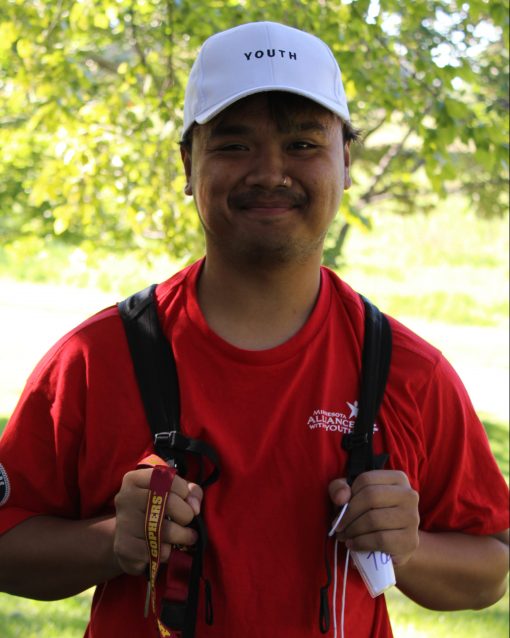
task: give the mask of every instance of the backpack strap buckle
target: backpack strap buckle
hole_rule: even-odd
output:
[[[357,448],[361,448],[370,443],[369,438],[369,434],[365,432],[357,432],[353,431],[353,432],[344,435],[342,439],[342,445],[343,449],[349,452]]]

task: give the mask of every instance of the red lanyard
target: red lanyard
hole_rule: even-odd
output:
[[[142,461],[141,466],[154,466],[150,481],[145,520],[145,538],[149,554],[149,577],[145,610],[146,617],[150,607],[156,620],[160,638],[178,638],[179,633],[171,631],[160,621],[156,606],[156,581],[161,558],[161,530],[165,515],[166,504],[170,493],[172,484],[176,474],[176,470],[166,464],[156,455],[152,455]]]

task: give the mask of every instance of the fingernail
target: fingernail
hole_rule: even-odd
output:
[[[186,500],[192,509],[195,515],[196,515],[200,514],[200,510],[201,506],[199,499],[194,496],[189,496]]]

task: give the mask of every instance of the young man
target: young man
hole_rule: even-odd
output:
[[[351,181],[349,144],[352,130],[338,66],[326,45],[311,35],[273,23],[253,23],[214,36],[205,43],[191,73],[186,99],[182,157],[187,179],[186,193],[194,197],[206,239],[206,257],[156,288],[158,317],[173,349],[179,377],[182,433],[211,445],[220,457],[221,476],[206,492],[179,476],[174,480],[162,532],[162,559],[167,562],[173,544],[192,546],[198,535],[189,525],[202,507],[209,537],[204,568],[214,599],[214,623],[206,624],[202,589],[197,618],[196,638],[309,638],[322,635],[319,623],[319,592],[325,581],[324,544],[337,507],[350,503],[337,532],[341,548],[338,567],[341,579],[347,550],[378,550],[391,555],[399,589],[419,603],[434,609],[480,608],[492,604],[504,594],[508,559],[507,487],[490,452],[486,435],[455,372],[438,351],[391,318],[393,349],[387,390],[374,431],[374,452],[389,452],[387,468],[361,474],[351,487],[345,482],[346,454],[340,443],[356,418],[363,337],[363,306],[357,294],[321,264],[324,236]],[[45,599],[66,597],[97,584],[87,636],[158,636],[154,618],[143,614],[149,556],[143,535],[151,469],[136,467],[153,449],[118,311],[114,306],[94,316],[61,340],[37,366],[0,443],[0,466],[5,483],[0,498],[0,588],[17,595]],[[360,638],[392,636],[383,596],[372,598],[355,568],[347,570],[345,635]],[[326,555],[333,561],[331,542]]]

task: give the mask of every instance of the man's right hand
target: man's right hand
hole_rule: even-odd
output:
[[[152,467],[127,472],[123,479],[121,489],[115,498],[116,520],[114,543],[114,553],[121,569],[126,573],[136,575],[143,573],[149,561],[149,556],[145,539],[145,519]],[[187,526],[200,511],[204,491],[197,484],[189,483],[177,475],[172,484],[171,492],[167,501],[165,516],[171,520],[164,519],[161,531],[161,562],[166,562],[169,557],[172,544],[191,546],[198,540],[197,532]]]

